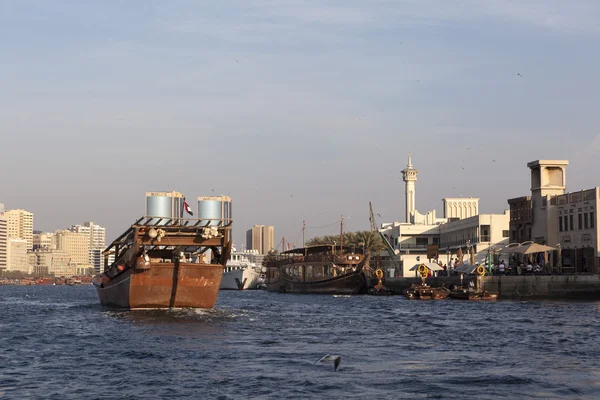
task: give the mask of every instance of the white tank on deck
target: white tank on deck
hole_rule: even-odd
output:
[[[184,197],[181,193],[173,191],[174,192],[146,192],[146,216],[157,217],[163,218],[164,219],[157,224],[159,225],[163,225],[167,223],[169,219],[180,218],[183,205],[183,201]],[[155,218],[149,223],[156,224],[161,218]]]
[[[227,196],[207,196],[205,197],[198,197],[198,218],[203,219],[214,219],[210,223],[210,225],[218,225],[219,223],[226,224],[232,219],[232,205],[231,198]]]

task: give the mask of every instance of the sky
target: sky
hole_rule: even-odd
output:
[[[507,199],[530,194],[527,162],[538,159],[568,159],[567,189],[573,191],[600,185],[600,79],[600,3],[596,0],[455,0],[321,0],[139,1],[53,0],[1,0],[0,7],[0,201],[8,209],[23,208],[34,213],[34,230],[52,231],[90,220],[107,228],[107,240],[113,239],[144,213],[146,191],[179,190],[192,200],[199,196],[224,194],[233,197],[235,245],[245,245],[245,231],[255,224],[274,225],[276,238],[300,244],[302,224],[306,219],[306,237],[338,233],[342,214],[348,231],[368,229],[369,202],[373,203],[378,222],[404,221],[404,187],[401,176],[409,151],[419,172],[415,199],[419,212],[437,208],[440,217],[442,197],[480,197],[480,212],[502,213],[507,207]]]

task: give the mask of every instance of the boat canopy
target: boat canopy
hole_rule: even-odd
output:
[[[337,252],[340,248],[340,246],[334,245],[318,245],[314,246],[310,246],[302,248],[297,248],[285,251],[279,254],[285,255],[289,255],[298,254],[302,255],[306,254],[325,253],[325,252],[330,253],[332,252],[332,249]],[[356,249],[352,246],[343,246],[342,249],[344,253],[348,252],[352,252],[356,250],[360,250],[361,249]]]
[[[428,263],[419,263],[414,266],[409,270],[411,271],[415,271],[420,265],[424,265],[429,269],[432,271],[440,271],[444,269],[437,264],[435,263],[426,262]]]
[[[471,274],[476,270],[478,266],[477,265],[467,264],[461,264],[454,269],[457,273]]]

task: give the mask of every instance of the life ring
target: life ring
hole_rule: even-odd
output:
[[[481,265],[477,267],[476,272],[479,276],[483,276],[487,273],[486,272],[485,268]]]
[[[383,278],[384,274],[382,270],[378,268],[375,272],[376,276],[380,279]]]
[[[417,269],[417,270],[421,275],[426,274],[428,274],[428,268],[423,264],[421,264]]]

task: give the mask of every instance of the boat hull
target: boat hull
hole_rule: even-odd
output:
[[[361,293],[364,289],[366,281],[364,276],[360,271],[335,277],[318,281],[302,282],[294,281],[283,278],[275,282],[267,283],[267,290],[273,292],[291,293],[314,294],[356,294]]]
[[[414,285],[403,293],[410,300],[441,300],[445,299],[449,296],[450,292],[449,290],[442,288],[433,288],[429,286],[419,285]]]
[[[498,293],[492,293],[485,291],[478,292],[465,290],[457,290],[450,292],[449,296],[453,299],[461,300],[478,301],[493,301],[498,299]]]
[[[222,278],[220,286],[220,290],[254,290],[258,288],[259,280],[259,273],[249,268],[240,269],[224,272]]]
[[[212,308],[216,302],[223,271],[222,264],[203,264],[181,263],[177,264],[165,263],[148,265],[143,269],[127,269],[106,283],[100,284],[95,284],[102,305],[112,307],[131,309],[195,308]]]

